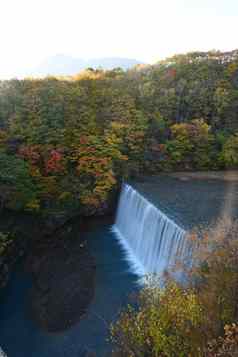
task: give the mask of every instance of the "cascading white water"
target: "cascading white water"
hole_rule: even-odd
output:
[[[1,347],[0,348],[0,357],[7,357],[7,356],[3,351]]]
[[[143,275],[153,273],[160,274],[170,267],[174,263],[175,259],[178,255],[182,258],[186,253],[187,249],[185,239],[185,231],[163,213],[139,193],[129,185],[125,184],[122,188],[114,231],[128,255],[130,261],[138,274]]]

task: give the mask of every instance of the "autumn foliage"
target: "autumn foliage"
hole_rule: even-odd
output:
[[[237,114],[238,110],[238,56],[236,52],[227,53],[211,52],[197,52],[173,57],[152,66],[140,66],[125,72],[120,69],[109,71],[89,69],[71,78],[53,78],[4,81],[0,82],[0,154],[2,162],[7,158],[18,166],[20,171],[24,168],[25,186],[34,191],[25,195],[18,191],[18,185],[12,186],[11,180],[0,181],[1,201],[6,207],[32,209],[42,212],[51,211],[77,210],[94,213],[104,211],[109,204],[111,195],[125,178],[145,174],[157,174],[162,171],[238,168],[237,136],[238,130]],[[15,169],[9,164],[9,177],[13,175]],[[8,199],[4,192],[7,186]]]
[[[224,219],[208,229],[200,231],[199,236],[194,233],[188,239],[194,247],[194,265],[187,270],[189,274],[186,283],[175,281],[171,274],[167,274],[161,281],[155,277],[151,277],[148,284],[140,291],[134,305],[128,306],[120,315],[118,319],[111,327],[111,337],[114,344],[114,355],[120,357],[182,357],[233,357],[238,356],[238,303],[237,299],[238,291],[238,273],[237,269],[238,255],[237,230],[238,222]]]

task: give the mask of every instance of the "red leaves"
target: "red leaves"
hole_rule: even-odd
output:
[[[46,162],[45,164],[45,168],[47,173],[59,173],[63,171],[64,170],[63,157],[62,153],[56,150],[52,150],[50,153],[50,157],[49,158]]]
[[[169,68],[167,73],[168,77],[171,77],[169,78],[174,79],[176,76],[177,72],[175,68]]]
[[[29,162],[34,169],[36,169],[36,168],[42,172],[42,175],[52,173],[59,173],[63,171],[65,166],[63,160],[64,162],[63,157],[62,150],[58,149],[57,150],[55,149],[47,150],[37,146],[24,146],[20,148],[18,155]]]

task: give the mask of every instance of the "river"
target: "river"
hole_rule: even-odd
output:
[[[31,286],[31,277],[24,270],[22,265],[20,265],[11,280],[2,299],[0,306],[0,345],[9,357],[79,357],[84,356],[85,351],[95,351],[99,357],[104,357],[111,351],[111,345],[107,340],[109,336],[108,331],[109,324],[113,321],[122,307],[131,300],[130,295],[138,286],[138,277],[132,273],[123,251],[121,247],[111,231],[111,226],[107,225],[103,225],[97,229],[87,233],[87,238],[89,243],[89,247],[96,260],[97,269],[96,274],[96,283],[95,296],[86,316],[77,324],[70,329],[60,333],[48,333],[40,329],[31,319],[29,315],[28,304],[28,296]]]

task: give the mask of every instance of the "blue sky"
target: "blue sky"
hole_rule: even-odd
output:
[[[119,56],[135,58],[150,63],[173,54],[196,50],[208,50],[212,49],[231,50],[238,47],[237,35],[238,31],[238,0],[98,0],[0,0],[0,34],[1,38],[0,77],[16,76],[22,70],[35,66],[47,57],[60,53],[82,58]]]

